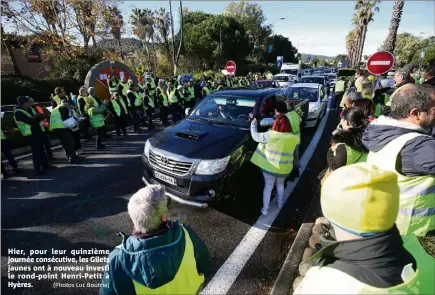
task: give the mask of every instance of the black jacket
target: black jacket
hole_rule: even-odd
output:
[[[32,135],[42,135],[43,133],[39,124],[39,122],[42,120],[46,118],[42,115],[37,114],[35,117],[33,114],[31,108],[28,110],[26,110],[20,107],[16,106],[15,110],[16,109],[21,109],[27,111],[33,117],[29,117],[23,113],[19,111],[15,112],[14,110],[16,120],[27,124],[32,126],[31,127]]]
[[[364,283],[373,287],[384,288],[392,287],[404,283],[401,275],[404,267],[412,262],[414,270],[418,269],[415,258],[403,247],[403,242],[396,226],[389,231],[372,237],[366,237],[361,239],[337,242],[332,243],[321,250],[321,259],[315,261],[314,265],[321,265],[336,269],[343,272]]]

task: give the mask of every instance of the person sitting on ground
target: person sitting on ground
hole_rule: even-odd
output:
[[[165,187],[158,185],[149,185],[134,194],[128,202],[128,213],[132,221],[134,229],[129,237],[122,233],[118,233],[123,237],[122,243],[109,254],[107,270],[103,277],[102,283],[99,295],[150,294],[199,294],[203,286],[205,279],[210,275],[210,262],[207,248],[203,242],[192,229],[178,221],[170,221],[167,216],[169,200],[165,194]]]
[[[328,167],[331,172],[343,166],[366,161],[368,151],[362,143],[362,135],[368,124],[368,121],[363,111],[355,108],[350,108],[343,111],[340,123],[337,128],[332,134],[332,143],[331,147],[328,151],[327,156]]]
[[[313,266],[309,269],[301,283],[297,287],[293,294],[435,294],[435,282],[432,277],[435,270],[435,259],[425,252],[418,239],[415,235],[401,236],[395,224],[399,209],[399,190],[397,175],[390,171],[385,171],[367,163],[358,163],[337,169],[331,174],[322,187],[320,201],[323,214],[333,228],[336,241],[325,242],[323,247],[308,260]]]
[[[366,129],[363,136],[363,143],[369,150],[367,161],[383,169],[392,171],[398,174],[401,192],[400,197],[400,209],[398,218],[396,222],[401,234],[415,234],[419,236],[424,236],[435,229],[435,178],[435,138],[426,134],[427,130],[435,126],[435,87],[430,85],[409,84],[402,87],[395,92],[391,98],[391,117],[381,116]]]
[[[263,193],[263,207],[260,212],[265,216],[268,214],[271,193],[276,182],[277,198],[277,207],[282,208],[284,204],[284,184],[285,180],[289,175],[293,169],[294,152],[299,142],[298,136],[293,134],[290,122],[286,115],[280,113],[276,118],[271,131],[263,133],[258,133],[257,119],[252,120],[250,129],[252,138],[259,143],[256,150],[250,161],[262,170],[265,182]]]

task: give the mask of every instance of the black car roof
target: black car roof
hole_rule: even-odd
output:
[[[220,95],[229,96],[237,96],[258,97],[256,98],[261,97],[281,91],[282,93],[282,89],[278,88],[255,89],[249,88],[245,88],[241,89],[230,89],[226,90],[226,89],[216,92],[212,93],[210,96]]]

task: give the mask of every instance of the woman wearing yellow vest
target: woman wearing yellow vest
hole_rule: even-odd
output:
[[[330,171],[333,171],[344,166],[366,161],[368,152],[367,148],[362,143],[362,136],[368,124],[368,122],[364,114],[360,109],[350,108],[343,111],[341,120],[336,130],[333,131],[332,136],[332,143],[331,147],[328,151],[327,156],[328,167]]]
[[[102,140],[104,136],[105,124],[103,114],[106,109],[105,103],[104,105],[98,106],[92,96],[90,96],[85,99],[87,106],[87,112],[89,116],[90,120],[90,123],[91,127],[95,129],[97,133],[96,140],[96,148],[99,149],[104,149],[106,145],[102,144]]]
[[[280,114],[275,120],[272,130],[265,133],[258,133],[257,128],[257,121],[255,118],[251,123],[251,135],[254,140],[259,143],[256,150],[251,158],[251,162],[256,165],[262,170],[265,181],[265,186],[263,192],[263,207],[261,211],[263,215],[267,215],[269,207],[270,199],[272,190],[275,184],[277,189],[277,205],[280,209],[284,204],[284,183],[286,178],[291,172],[293,168],[294,152],[298,142],[298,137],[292,133],[290,122],[286,115]]]
[[[394,172],[382,170],[368,163],[358,163],[335,170],[322,186],[321,195],[321,206],[323,214],[333,228],[336,240],[326,244],[320,251],[310,258],[312,265],[293,294],[435,294],[435,259],[426,253],[415,235],[401,237],[395,223],[399,210],[399,189],[397,176]]]
[[[128,213],[132,221],[134,228],[130,235],[120,234],[123,238],[122,243],[109,254],[108,261],[108,268],[102,279],[99,295],[152,294],[199,294],[202,289],[205,279],[210,274],[210,264],[208,251],[204,243],[191,228],[178,221],[172,222],[167,217],[168,199],[165,194],[165,187],[158,185],[150,185],[141,189],[130,198],[128,205]]]
[[[114,118],[115,122],[116,133],[118,138],[121,136],[121,129],[123,134],[125,137],[127,134],[126,128],[128,115],[128,110],[126,105],[124,101],[118,92],[113,92],[111,99],[111,103],[107,105],[110,112],[111,112]]]

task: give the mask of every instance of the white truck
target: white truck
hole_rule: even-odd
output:
[[[284,63],[283,64],[281,68],[281,73],[284,74],[290,74],[292,77],[292,81],[297,81],[302,75],[301,70],[301,66],[300,64]]]

